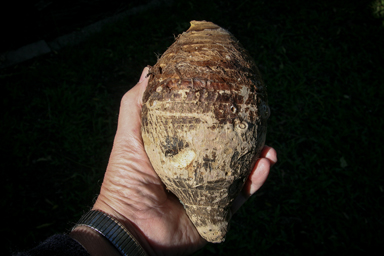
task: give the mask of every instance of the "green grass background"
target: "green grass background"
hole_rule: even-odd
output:
[[[209,244],[195,255],[367,255],[374,247],[383,249],[384,231],[383,125],[384,75],[384,40],[383,3],[374,5],[374,1],[309,1],[298,0],[254,1],[197,1],[174,1],[172,6],[165,5],[130,17],[119,23],[106,26],[104,30],[80,45],[64,49],[17,66],[0,71],[2,113],[0,126],[1,138],[1,211],[5,216],[0,227],[3,247],[6,251],[27,249],[55,233],[67,232],[83,213],[88,210],[97,195],[107,163],[116,127],[120,97],[138,81],[142,68],[156,63],[156,54],[161,54],[173,43],[174,37],[188,28],[190,20],[210,20],[230,30],[251,54],[259,67],[268,90],[271,115],[268,125],[267,143],[278,151],[279,163],[274,166],[266,183],[233,218],[226,241],[221,244]]]

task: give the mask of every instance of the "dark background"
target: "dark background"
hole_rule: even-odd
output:
[[[38,0],[24,1],[16,0],[1,3],[1,21],[0,30],[2,33],[0,44],[0,52],[16,49],[27,44],[42,40],[50,41],[59,36],[75,31],[93,23],[103,19],[125,11],[136,6],[147,4],[151,0],[132,0],[128,1],[116,0],[70,0],[66,1],[60,0]]]
[[[375,255],[382,255],[384,235],[384,190],[383,165],[384,89],[383,44],[384,40],[383,3],[376,1],[305,1],[301,0],[253,1],[214,1],[193,0],[169,2],[129,17],[115,24],[106,25],[102,32],[95,34],[79,45],[68,47],[5,69],[0,70],[1,104],[0,136],[1,140],[1,211],[4,215],[0,231],[2,246],[6,252],[30,248],[54,233],[67,232],[83,213],[89,209],[97,195],[108,160],[116,127],[120,99],[138,80],[143,67],[154,64],[157,58],[174,40],[174,36],[188,29],[190,20],[210,20],[231,31],[255,59],[268,89],[271,114],[268,125],[267,144],[277,149],[279,161],[274,167],[266,183],[233,218],[225,243],[208,245],[195,255]],[[48,41],[130,8],[148,3],[149,1],[100,1],[32,1],[27,5],[18,1],[1,5],[1,53],[43,39]]]

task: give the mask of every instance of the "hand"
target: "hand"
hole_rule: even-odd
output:
[[[161,181],[153,169],[144,149],[141,133],[141,118],[142,96],[148,83],[147,73],[149,69],[145,68],[138,84],[125,94],[121,102],[120,113],[118,121],[118,126],[109,162],[99,196],[93,208],[107,213],[115,217],[124,224],[137,239],[148,253],[154,255],[188,255],[203,247],[207,243],[198,233],[186,214],[184,209],[177,198],[171,193],[167,192]],[[236,212],[239,207],[257,190],[261,187],[268,175],[270,167],[277,161],[276,151],[272,148],[266,146],[263,150],[261,157],[256,163],[251,174],[246,183],[242,192],[233,204],[232,212]]]

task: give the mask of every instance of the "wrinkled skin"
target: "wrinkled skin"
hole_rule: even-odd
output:
[[[203,247],[207,242],[200,236],[185,212],[184,208],[173,194],[167,191],[159,178],[153,169],[144,149],[141,133],[141,117],[142,97],[148,82],[147,74],[149,69],[145,68],[138,84],[125,94],[121,102],[118,126],[109,162],[100,193],[93,208],[103,211],[115,217],[124,224],[137,239],[149,255],[188,255]],[[267,178],[270,168],[277,160],[276,152],[273,148],[265,146],[259,159],[255,164],[242,192],[236,199],[232,206],[232,212],[235,213],[244,202],[255,192],[260,188]]]

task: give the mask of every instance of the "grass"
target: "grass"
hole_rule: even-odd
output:
[[[373,248],[382,247],[384,222],[382,215],[384,209],[383,148],[384,135],[383,128],[384,73],[383,58],[384,29],[382,20],[372,8],[373,1],[361,1],[359,5],[346,1],[321,2],[295,0],[277,1],[196,1],[179,2],[142,13],[110,26],[84,43],[0,72],[2,95],[1,147],[3,177],[1,184],[3,198],[1,202],[2,212],[6,213],[8,221],[2,225],[4,248],[15,250],[30,248],[54,233],[65,232],[92,204],[101,183],[112,145],[120,99],[137,81],[143,67],[156,63],[156,53],[162,53],[173,41],[174,36],[187,29],[189,20],[196,19],[210,20],[229,29],[250,52],[257,63],[268,87],[269,99],[272,114],[269,121],[267,143],[278,151],[279,162],[272,170],[267,182],[234,217],[225,244],[209,244],[195,255],[366,255]]]

